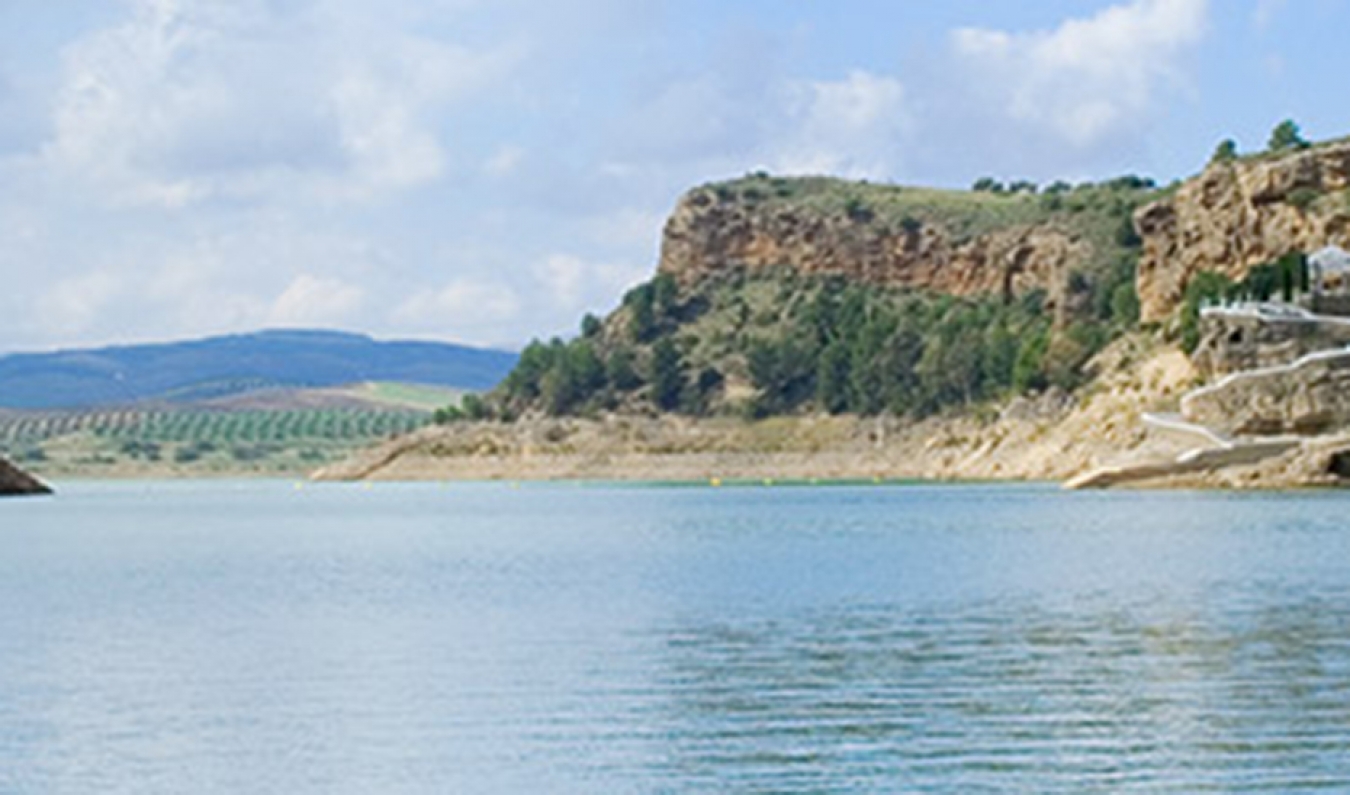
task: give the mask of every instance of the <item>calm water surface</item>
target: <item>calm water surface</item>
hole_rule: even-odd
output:
[[[721,489],[466,486],[306,487],[278,483],[69,485],[56,500],[0,503],[0,793],[88,793],[1245,792],[1350,791],[1350,495],[1069,494],[1024,487]]]

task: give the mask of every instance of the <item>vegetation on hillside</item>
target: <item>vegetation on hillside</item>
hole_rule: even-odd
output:
[[[17,412],[0,414],[0,452],[39,471],[53,465],[90,471],[127,464],[190,466],[209,465],[217,469],[254,468],[301,471],[338,458],[373,442],[414,430],[429,421],[426,412],[396,409],[308,409],[241,411],[127,408],[52,412]]]
[[[584,318],[577,338],[532,342],[522,353],[515,369],[492,394],[437,413],[438,422],[493,418],[509,420],[526,414],[589,415],[608,411],[767,416],[806,412],[924,415],[1050,387],[1073,389],[1087,379],[1086,363],[1102,346],[1137,323],[1139,307],[1133,284],[1139,241],[1132,224],[1132,211],[1157,193],[1151,180],[1130,176],[1097,184],[1036,186],[1022,180],[1006,185],[987,178],[969,192],[875,185],[824,178],[788,179],[757,174],[711,187],[720,200],[792,207],[799,213],[838,213],[860,222],[908,227],[936,223],[957,241],[1014,225],[1051,224],[1090,244],[1091,256],[1067,281],[1052,312],[1047,294],[1037,290],[1011,299],[996,295],[962,298],[805,275],[789,268],[748,273],[729,272],[683,288],[664,273],[630,291],[608,319]]]
[[[731,276],[681,295],[667,275],[632,290],[608,323],[570,341],[535,342],[526,348],[515,371],[487,399],[468,401],[460,411],[442,413],[437,420],[511,418],[534,411],[552,415],[585,415],[614,410],[671,411],[694,415],[733,414],[761,417],[808,411],[838,413],[923,415],[1017,393],[1055,386],[1070,390],[1084,381],[1086,361],[1116,334],[1134,325],[1139,308],[1131,290],[1115,288],[1090,301],[1091,312],[1056,330],[1039,290],[1007,303],[995,297],[960,298],[864,285],[837,279],[813,279],[787,273]]]
[[[1208,271],[1199,273],[1188,284],[1184,293],[1178,326],[1178,342],[1187,353],[1193,352],[1199,343],[1201,335],[1199,325],[1201,311],[1205,306],[1245,301],[1269,301],[1277,297],[1285,303],[1291,303],[1299,296],[1309,292],[1311,275],[1307,257],[1301,252],[1292,252],[1275,261],[1252,267],[1243,279],[1235,281],[1222,274]]]

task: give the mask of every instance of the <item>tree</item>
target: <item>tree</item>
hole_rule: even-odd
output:
[[[1011,386],[1018,348],[1016,338],[1010,333],[1005,323],[1000,321],[987,327],[984,334],[984,344],[985,350],[983,366],[985,377],[993,388],[1002,389]]]
[[[667,337],[657,342],[652,351],[651,373],[649,378],[652,388],[652,398],[658,407],[667,411],[673,410],[679,405],[685,380],[684,368],[680,352],[672,340]]]
[[[548,414],[555,416],[566,414],[578,398],[580,392],[576,377],[567,358],[562,358],[542,377],[540,387],[544,407]]]
[[[556,352],[554,347],[533,339],[522,352],[515,367],[505,381],[504,387],[509,396],[530,400],[538,396],[540,391],[540,379],[552,367]]]
[[[1291,119],[1286,119],[1278,124],[1272,131],[1268,145],[1269,152],[1281,152],[1306,148],[1310,144],[1302,138],[1299,126]]]
[[[850,359],[850,350],[843,340],[835,340],[825,347],[819,359],[817,377],[817,401],[822,409],[833,414],[843,413],[849,409]]]
[[[1221,274],[1209,271],[1201,271],[1187,285],[1184,292],[1180,323],[1180,345],[1187,354],[1193,352],[1198,345],[1200,339],[1199,322],[1201,307],[1208,302],[1231,296],[1237,287],[1231,280]]]
[[[582,336],[588,338],[592,338],[598,336],[603,327],[602,321],[592,313],[588,313],[583,316],[580,327]]]
[[[634,365],[634,357],[632,351],[625,347],[619,347],[611,353],[606,363],[606,378],[613,388],[622,391],[630,391],[640,386],[642,381]]]
[[[752,382],[759,391],[755,409],[761,414],[773,414],[791,409],[810,398],[814,391],[814,378],[817,367],[817,348],[799,345],[790,337],[777,342],[759,341],[753,343],[747,353],[747,366]]]
[[[1291,262],[1288,257],[1282,257],[1278,262],[1281,297],[1285,303],[1292,303],[1296,288],[1297,275],[1294,268],[1295,263]]]
[[[1052,334],[1042,360],[1042,371],[1047,382],[1066,390],[1073,390],[1083,379],[1082,367],[1090,352],[1075,336],[1065,333]]]
[[[472,420],[482,420],[491,417],[491,410],[488,404],[480,395],[474,394],[466,394],[461,402],[460,409],[466,418]]]
[[[1140,312],[1140,304],[1136,286],[1133,281],[1119,283],[1111,293],[1110,305],[1112,322],[1123,328],[1130,328],[1138,323]]]
[[[844,210],[846,217],[857,223],[869,223],[874,219],[874,214],[870,207],[861,199],[855,196],[850,196],[845,202]]]
[[[588,340],[577,340],[570,345],[566,354],[569,367],[574,374],[581,397],[588,398],[605,386],[606,378],[605,366],[597,354],[593,345]]]
[[[715,390],[719,389],[725,381],[722,374],[713,367],[704,367],[692,381],[692,383],[686,382],[682,390],[680,404],[680,410],[687,414],[698,416],[705,414],[708,407],[709,398]]]
[[[677,306],[679,289],[675,279],[670,273],[661,273],[651,281],[651,290],[654,306],[659,318],[663,319],[670,316]]]
[[[1210,163],[1226,163],[1236,160],[1238,155],[1236,142],[1232,139],[1225,139],[1218,144],[1211,157]]]
[[[638,342],[645,342],[653,335],[656,325],[653,291],[651,283],[640,285],[632,290],[625,296],[624,303],[630,311],[629,326],[631,337]]]
[[[1044,328],[1033,333],[1022,335],[1022,341],[1019,347],[1013,370],[1013,388],[1019,394],[1030,390],[1041,389],[1046,385],[1042,370],[1042,361],[1049,343],[1049,334]]]

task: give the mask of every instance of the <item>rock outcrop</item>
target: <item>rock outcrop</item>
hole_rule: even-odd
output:
[[[1254,311],[1207,310],[1200,319],[1200,341],[1191,358],[1202,376],[1213,377],[1249,370],[1274,367],[1289,364],[1311,353],[1350,346],[1350,319],[1304,316],[1295,314],[1267,315]]]
[[[1168,318],[1178,305],[1190,280],[1199,272],[1212,271],[1240,280],[1250,268],[1294,251],[1310,252],[1329,244],[1350,246],[1350,208],[1341,192],[1350,186],[1350,142],[1337,142],[1278,156],[1272,155],[1211,164],[1202,174],[1182,184],[1173,195],[1140,208],[1135,215],[1135,227],[1144,243],[1137,276],[1142,321],[1155,322]]]
[[[50,489],[43,483],[4,460],[0,457],[0,497],[9,496],[37,495],[50,493]]]
[[[683,197],[664,228],[659,270],[687,284],[727,271],[787,267],[803,274],[837,276],[868,283],[921,288],[949,295],[996,294],[1012,297],[1034,289],[1044,289],[1055,306],[1071,270],[1085,261],[1091,244],[1049,224],[1011,225],[966,238],[937,222],[906,218],[891,224],[866,211],[829,212],[807,203],[749,201],[709,186],[693,190]]]
[[[1182,401],[1182,414],[1188,421],[1233,435],[1262,436],[1285,434],[1309,435],[1326,433],[1350,427],[1350,352],[1336,350],[1308,355],[1290,365],[1246,371],[1229,375],[1212,385],[1188,394]]]

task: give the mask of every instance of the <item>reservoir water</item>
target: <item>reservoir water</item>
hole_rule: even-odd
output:
[[[295,487],[290,483],[68,484],[55,500],[0,502],[0,793],[496,793],[1253,792],[1350,791],[1350,494],[1067,494],[1041,487],[694,488],[461,485]]]

